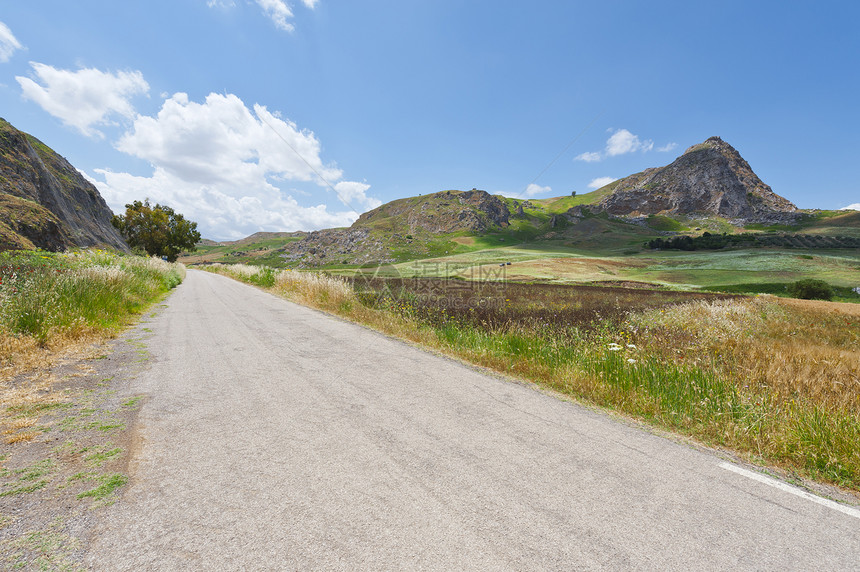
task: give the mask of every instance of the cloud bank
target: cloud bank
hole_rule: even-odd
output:
[[[343,171],[321,159],[321,144],[314,134],[260,105],[250,108],[236,95],[209,94],[203,102],[193,102],[185,93],[177,93],[165,101],[157,116],[137,116],[130,130],[117,141],[116,149],[146,161],[153,167],[152,175],[145,177],[98,168],[94,180],[111,208],[119,212],[127,202],[148,197],[153,201],[167,204],[199,223],[202,233],[211,238],[240,238],[261,230],[277,231],[308,230],[351,224],[361,212],[380,205],[381,201],[365,194],[370,187],[367,183],[343,180]],[[295,189],[283,190],[290,182],[314,184],[328,198],[312,206],[302,206],[292,195],[307,194]],[[332,213],[325,204],[330,199],[340,200],[346,208]]]
[[[290,4],[285,0],[255,0],[256,3],[266,16],[278,29],[288,32],[293,32],[295,28],[291,21],[294,19],[294,13]],[[228,9],[233,8],[237,5],[235,0],[207,0],[207,5],[209,8]],[[302,4],[310,9],[314,9],[319,0],[302,0]]]
[[[100,125],[115,125],[114,118],[118,116],[130,120],[134,118],[135,112],[131,101],[134,96],[148,93],[149,86],[139,71],[127,71],[114,74],[90,68],[81,69],[77,71],[61,70],[42,63],[31,62],[34,78],[16,76],[24,97],[35,102],[47,112],[87,136],[101,138],[105,135],[94,127]]]
[[[594,179],[588,184],[588,188],[595,189],[595,190],[607,185],[619,179],[612,177],[600,177]]]
[[[638,151],[647,152],[653,149],[654,143],[650,140],[642,141],[639,137],[624,129],[619,129],[612,134],[607,141],[605,153],[609,157],[631,153]]]
[[[529,197],[534,197],[542,194],[546,194],[552,192],[552,188],[548,186],[545,187],[532,183],[527,186],[524,194]]]

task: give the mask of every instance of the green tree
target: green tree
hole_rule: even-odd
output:
[[[802,279],[789,286],[789,293],[794,297],[804,299],[808,299],[831,300],[833,296],[833,290],[831,286],[822,280],[812,279]]]
[[[125,215],[115,215],[111,223],[118,229],[131,248],[145,251],[148,255],[167,257],[167,261],[174,262],[182,251],[194,251],[201,237],[197,229],[197,223],[186,220],[182,214],[177,213],[170,207],[158,204],[151,206],[148,198],[144,202],[138,201],[126,205]]]

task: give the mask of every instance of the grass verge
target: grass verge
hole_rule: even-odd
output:
[[[81,570],[85,547],[80,539],[90,520],[87,513],[115,502],[126,482],[130,431],[141,397],[119,399],[111,368],[134,366],[138,351],[133,342],[111,346],[111,360],[105,360],[105,347],[91,344],[113,337],[184,278],[184,266],[158,260],[93,251],[64,254],[36,252],[0,252],[0,569],[40,570],[45,569]]]
[[[158,259],[119,255],[99,250],[57,254],[39,251],[12,251],[0,253],[0,380],[30,364],[36,366],[46,353],[80,341],[86,342],[109,336],[183,280],[186,271],[181,264],[169,264]]]

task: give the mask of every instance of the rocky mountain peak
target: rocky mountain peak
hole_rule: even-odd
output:
[[[762,223],[790,222],[799,216],[795,205],[777,194],[755,174],[749,164],[736,149],[719,137],[711,137],[703,142],[689,148],[671,164],[664,167],[648,169],[614,183],[614,191],[601,201],[599,208],[615,215],[631,215],[636,216],[656,214],[717,216],[745,223],[757,222]]]

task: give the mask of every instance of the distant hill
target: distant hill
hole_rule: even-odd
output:
[[[33,136],[20,131],[0,118],[0,250],[40,248],[57,252],[72,247],[107,247],[128,252],[128,246],[110,222],[113,214],[96,188],[79,173],[69,162]]]
[[[860,236],[860,211],[801,211],[766,185],[734,148],[716,136],[690,148],[668,166],[644,170],[590,193],[545,199],[523,199],[492,195],[476,188],[469,191],[450,190],[395,200],[362,214],[351,227],[300,233],[258,233],[240,241],[200,245],[199,252],[187,257],[186,262],[243,262],[307,268],[384,264],[454,255],[478,250],[520,245],[535,249],[569,248],[618,254],[636,253],[653,240],[682,234],[695,237],[707,234],[734,235],[745,231],[784,234],[766,239],[722,240],[728,246],[775,247],[788,244],[798,248],[847,248]],[[820,236],[841,238],[827,241]]]
[[[450,190],[392,201],[365,213],[349,229],[329,229],[311,232],[301,240],[289,243],[282,250],[287,261],[300,261],[301,266],[316,266],[334,263],[353,264],[388,263],[406,259],[437,255],[453,250],[457,245],[449,240],[454,235],[469,235],[497,231],[508,227],[511,214],[506,199],[473,188],[469,191]]]
[[[353,228],[374,228],[407,234],[427,232],[436,234],[459,232],[483,232],[492,228],[502,228],[509,225],[510,210],[504,199],[491,195],[485,191],[473,189],[469,191],[450,190],[428,195],[395,200],[365,213],[353,224]]]
[[[758,223],[765,224],[783,224],[797,222],[801,216],[796,206],[777,194],[754,173],[750,166],[733,147],[718,137],[712,137],[701,143],[693,146],[669,165],[646,170],[612,183],[610,193],[599,202],[598,208],[614,215],[632,216],[641,215],[706,215],[722,217],[738,224]]]

